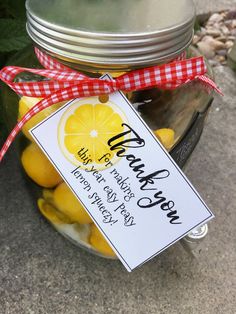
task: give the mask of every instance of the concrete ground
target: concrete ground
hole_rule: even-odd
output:
[[[193,0],[196,5],[198,15],[199,14],[210,12],[214,12],[222,10],[236,10],[236,0]]]
[[[101,314],[105,313],[118,314],[163,314],[236,314],[236,308],[236,198],[236,75],[228,67],[215,67],[217,80],[225,95],[223,98],[216,97],[200,142],[186,169],[187,175],[217,217],[209,225],[209,234],[202,246],[197,259],[192,259],[178,243],[151,261],[132,273],[128,273],[118,261],[110,261],[94,256],[75,247],[55,232],[38,214],[32,205],[32,200],[29,195],[15,159],[13,150],[8,154],[0,168],[0,314]]]

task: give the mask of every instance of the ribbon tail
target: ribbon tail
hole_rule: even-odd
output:
[[[208,88],[210,88],[210,90],[213,90],[222,96],[224,95],[221,91],[217,86],[215,82],[208,77],[204,75],[200,75],[202,76],[198,76],[197,79],[198,79]]]
[[[0,163],[8,150],[10,146],[25,124],[34,116],[41,111],[50,106],[57,103],[71,99],[70,95],[66,93],[63,95],[60,90],[60,92],[54,94],[40,101],[29,110],[15,126],[7,138],[3,146],[0,151]]]
[[[51,105],[59,101],[53,101],[52,97],[48,97],[40,101],[25,114],[22,119],[18,122],[9,135],[6,140],[0,151],[0,163],[8,150],[10,146],[18,134],[21,130],[24,125],[35,115],[40,111]],[[47,102],[47,106],[45,105]]]

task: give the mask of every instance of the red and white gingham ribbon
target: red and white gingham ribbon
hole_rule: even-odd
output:
[[[126,92],[139,90],[152,87],[157,87],[161,89],[174,89],[180,86],[196,79],[200,80],[208,87],[222,94],[213,81],[204,75],[207,70],[203,57],[199,57],[183,60],[177,60],[170,63],[132,71],[118,77],[112,80],[103,80],[89,77],[65,66],[41,51],[35,47],[35,52],[38,59],[45,69],[34,69],[11,66],[4,67],[0,72],[0,79],[18,94],[26,96],[44,98],[28,111],[16,125],[8,137],[0,152],[0,162],[11,144],[26,122],[30,120],[33,116],[42,110],[56,103],[82,97],[95,96],[112,93],[119,90]],[[37,82],[14,82],[14,78],[19,74],[27,71],[50,79]]]

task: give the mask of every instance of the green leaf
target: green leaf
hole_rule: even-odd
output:
[[[25,4],[25,0],[0,0],[0,16],[3,17],[18,18],[25,19],[26,13]]]
[[[26,14],[25,4],[25,0],[8,0],[8,9],[12,16],[14,16],[16,18],[25,18]]]
[[[18,36],[18,37],[7,39],[0,39],[0,51],[3,52],[8,52],[17,50],[21,49],[26,46],[29,42],[29,38],[26,36]]]
[[[0,19],[0,28],[1,30],[0,35],[0,39],[3,38],[7,39],[8,38],[16,37],[23,34],[26,34],[26,25],[24,20],[18,19]]]
[[[195,22],[194,26],[194,30],[195,32],[200,30],[201,28],[201,26],[198,19],[196,19]]]
[[[18,50],[22,48],[27,45],[30,41],[25,29],[25,23],[23,20],[17,19],[0,19],[0,30],[1,28],[0,37],[0,52],[8,52]]]
[[[236,40],[234,44],[234,45],[231,50],[228,54],[228,64],[235,72],[236,70]]]

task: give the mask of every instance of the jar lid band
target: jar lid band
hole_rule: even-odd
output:
[[[193,28],[195,17],[195,10],[192,1],[180,0],[175,3],[173,8],[170,7],[169,10],[181,10],[184,3],[187,7],[184,8],[182,13],[183,17],[178,19],[175,24],[172,20],[162,25],[160,21],[152,21],[151,30],[149,31],[147,26],[137,30],[135,24],[130,25],[130,29],[126,25],[126,30],[121,32],[123,25],[119,25],[117,32],[93,31],[88,24],[85,29],[83,23],[79,21],[77,26],[73,28],[63,24],[62,19],[53,23],[51,19],[45,14],[40,13],[35,9],[36,5],[36,0],[29,0],[26,2],[27,14],[27,30],[29,35],[36,44],[55,56],[60,57],[67,61],[88,64],[101,69],[106,68],[106,64],[114,68],[125,68],[142,67],[170,61],[180,54],[190,45],[193,35]],[[148,18],[144,13],[135,11],[139,17]],[[163,0],[154,2],[159,4],[161,11],[163,4]],[[147,0],[147,5],[154,1]],[[165,0],[164,2],[171,3],[171,0]],[[81,0],[77,3],[80,10],[80,4]],[[137,3],[132,7],[136,9]],[[135,28],[133,33],[131,27]],[[87,6],[91,5],[89,1]],[[122,20],[118,22],[122,24]]]

